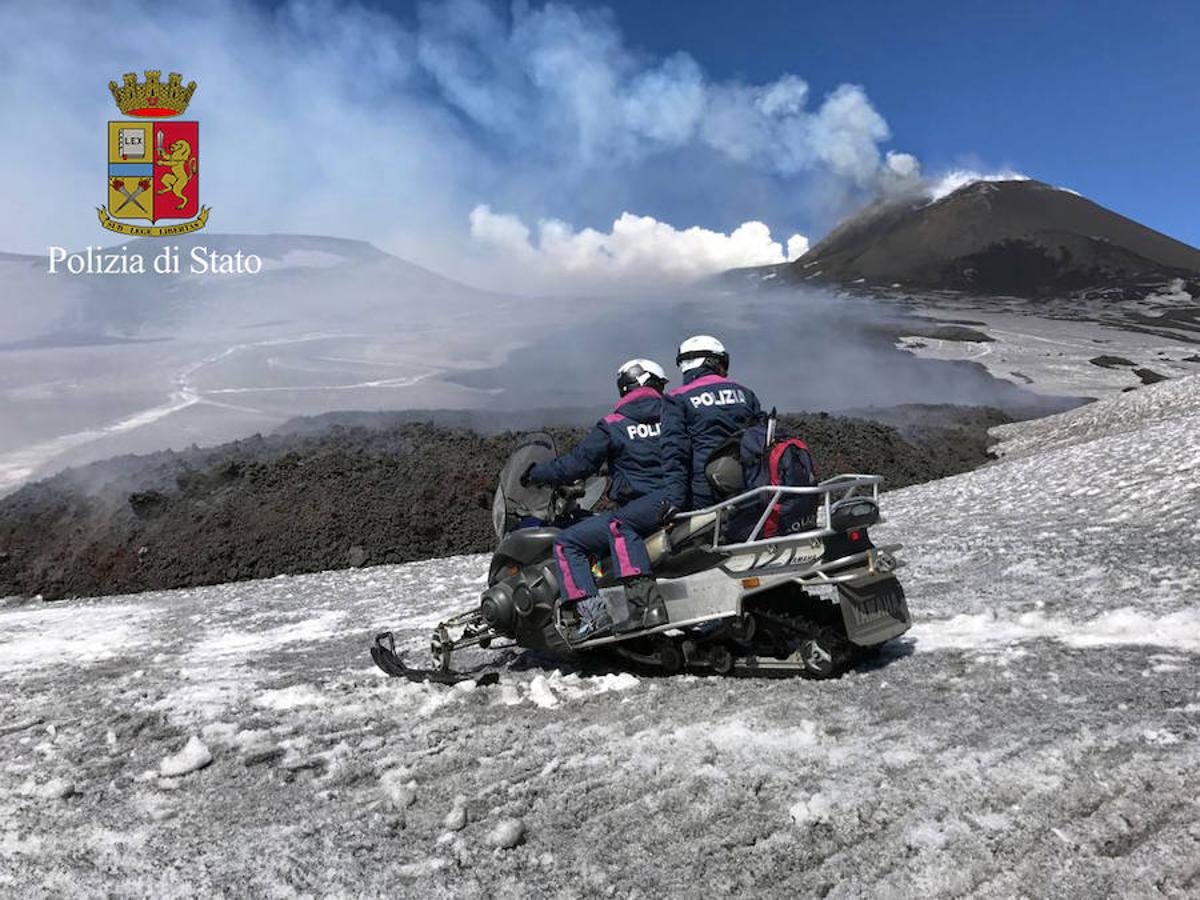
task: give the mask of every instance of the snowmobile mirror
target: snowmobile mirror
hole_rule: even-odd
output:
[[[880,517],[878,505],[873,499],[865,497],[851,497],[838,501],[831,506],[829,527],[834,531],[841,532],[868,527],[878,522]]]

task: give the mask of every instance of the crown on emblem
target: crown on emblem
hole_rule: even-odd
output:
[[[178,73],[170,73],[166,84],[160,82],[161,71],[147,69],[145,83],[139,83],[136,74],[128,73],[123,76],[123,85],[110,81],[109,88],[121,112],[125,115],[147,117],[166,117],[178,115],[184,112],[197,86],[195,81],[190,81],[186,87],[182,84],[182,76]]]

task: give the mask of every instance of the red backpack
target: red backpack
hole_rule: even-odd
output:
[[[763,486],[812,487],[818,483],[815,463],[807,444],[797,437],[777,435],[775,418],[773,413],[767,421],[747,428],[715,451],[709,463],[710,481],[722,499]],[[803,530],[810,525],[819,505],[817,495],[785,495],[772,509],[756,539],[765,539]],[[729,541],[745,541],[773,498],[765,493],[752,501],[742,503],[732,510],[722,531]],[[735,459],[738,465],[730,465]]]

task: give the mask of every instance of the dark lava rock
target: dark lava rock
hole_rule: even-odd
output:
[[[1099,367],[1110,368],[1135,367],[1136,363],[1123,357],[1108,355],[1102,355],[1089,359],[1090,363]]]
[[[1168,380],[1168,377],[1160,374],[1148,368],[1138,368],[1134,370],[1134,374],[1138,376],[1143,385],[1147,385],[1157,383],[1163,381]]]
[[[0,502],[0,596],[41,594],[47,599],[143,591],[489,551],[494,545],[489,503],[499,469],[523,436],[519,431],[492,434],[412,422],[397,423],[385,413],[358,421],[387,423],[259,436],[214,447],[119,457],[71,470],[23,487]],[[963,472],[988,460],[986,428],[1010,419],[996,410],[931,406],[898,408],[873,414],[889,421],[815,413],[784,416],[785,427],[808,440],[823,475],[846,471],[880,473],[892,488]],[[561,452],[584,434],[579,429],[553,428]]]
[[[140,518],[152,518],[162,513],[166,508],[169,502],[167,497],[162,492],[155,490],[149,490],[135,492],[129,495],[129,503],[135,514]]]
[[[966,327],[954,325],[948,325],[935,328],[921,333],[923,336],[942,340],[966,342],[994,342],[994,339],[985,333]]]

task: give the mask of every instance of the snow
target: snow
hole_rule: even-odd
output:
[[[591,681],[591,685],[594,692],[599,694],[614,691],[626,691],[637,687],[640,683],[638,678],[631,673],[623,672],[621,673],[607,673],[594,677]]]
[[[1186,289],[1185,281],[1180,278],[1171,280],[1168,285],[1147,295],[1145,300],[1152,304],[1165,306],[1192,305],[1195,298]]]
[[[222,632],[199,642],[190,650],[189,656],[199,661],[211,661],[222,656],[237,656],[244,657],[301,642],[325,639],[337,633],[335,627],[345,618],[345,612],[336,610],[306,611],[297,621],[285,623],[266,630]]]
[[[751,755],[758,757],[777,755],[782,756],[796,753],[819,744],[821,740],[816,723],[807,719],[802,719],[794,726],[779,728],[764,727],[762,723],[734,719],[719,723],[703,723],[678,732],[675,739],[686,741],[705,741],[721,751],[735,755]]]
[[[161,761],[159,771],[163,777],[172,778],[186,775],[206,767],[212,762],[213,757],[208,748],[198,736],[191,736],[187,743],[178,753],[168,756]]]
[[[411,778],[411,773],[404,768],[384,773],[380,780],[381,789],[392,804],[398,809],[405,809],[415,803],[417,798],[417,782]]]
[[[503,819],[487,834],[486,841],[489,845],[497,848],[507,850],[517,846],[523,840],[525,832],[524,823],[518,819]]]
[[[991,433],[1001,441],[994,449],[995,454],[1008,458],[1014,458],[1048,450],[1068,447],[1095,440],[1129,436],[1158,423],[1178,423],[1181,417],[1190,421],[1197,414],[1196,379],[1188,378],[1164,382],[1112,397],[1102,404],[1089,404],[1060,414],[1029,422],[998,426]],[[1181,461],[1186,465],[1188,461],[1186,457]]]
[[[544,675],[536,675],[530,685],[529,693],[530,698],[534,704],[544,709],[549,709],[558,705],[559,701]]]
[[[799,800],[789,809],[789,814],[797,826],[804,826],[829,822],[833,808],[832,804],[826,796],[820,793],[816,793],[810,797]]]
[[[928,308],[918,305],[922,316],[950,321],[965,316],[975,324],[969,327],[987,335],[991,341],[948,340],[919,335],[899,336],[896,347],[922,358],[973,362],[983,366],[993,376],[1044,395],[1074,397],[1111,397],[1143,383],[1133,369],[1146,368],[1169,378],[1200,373],[1200,363],[1187,361],[1198,354],[1193,335],[1182,335],[1178,340],[1162,334],[1116,329],[1100,322],[1073,318],[1044,319],[1019,310],[1010,312],[974,308]],[[1134,365],[1108,368],[1098,366],[1089,361],[1102,355],[1124,357]],[[1002,306],[1000,300],[988,306]]]
[[[1017,181],[1028,180],[1028,176],[1010,170],[988,173],[965,169],[954,169],[943,174],[936,181],[930,180],[925,184],[929,204],[938,202],[953,193],[963,188],[982,182]]]
[[[61,800],[69,797],[76,791],[73,783],[65,778],[55,777],[40,785],[29,785],[29,789],[25,793],[42,800]]]
[[[266,691],[259,695],[254,701],[256,705],[270,709],[285,711],[308,706],[319,706],[327,702],[325,696],[310,685],[298,685],[291,687]]]
[[[450,864],[448,860],[442,858],[435,857],[412,863],[404,864],[396,867],[393,872],[397,877],[405,879],[418,878],[431,875],[444,869]]]
[[[965,620],[948,627],[958,640],[972,627],[981,638],[1005,629],[1028,638],[1037,633],[1098,645],[1149,643],[1195,649],[1197,619],[1188,600],[1200,591],[1200,575],[1193,564],[1200,536],[1196,515],[1200,507],[1200,377],[1194,376],[1151,386],[1049,418],[997,428],[1002,463],[940,482],[912,487],[889,496],[887,512],[892,523],[879,533],[906,542],[906,583],[920,589],[918,609],[944,623],[956,615],[995,615],[995,621]],[[919,647],[923,629],[931,642],[937,636],[920,623],[913,633]]]
[[[971,615],[961,614],[946,620],[921,623],[909,634],[915,639],[919,650],[972,649],[1046,639],[1060,641],[1070,647],[1097,647],[1138,645],[1175,648],[1200,654],[1200,610],[1183,610],[1160,617],[1148,616],[1128,606],[1084,620],[1050,617],[1039,611],[1024,613],[1012,619],[996,611]]]
[[[4,611],[4,629],[0,634],[0,674],[8,675],[33,671],[60,664],[65,654],[76,664],[90,664],[112,659],[141,644],[145,637],[143,624],[153,617],[155,610],[150,608],[113,607],[98,600],[67,607],[20,608]]]
[[[460,831],[466,826],[468,819],[466,805],[466,798],[461,795],[455,797],[453,807],[447,814],[442,824],[447,831],[455,832]]]
[[[476,602],[487,557],[476,556],[61,604],[0,607],[0,894],[323,895],[409,893],[430,896],[683,895],[701,886],[712,895],[1014,896],[1050,884],[1058,896],[1194,894],[1200,834],[1200,574],[1195,565],[1200,535],[1200,378],[1157,384],[1048,419],[998,428],[1003,459],[975,472],[886,494],[878,539],[904,542],[902,575],[916,623],[875,662],[836,681],[583,674],[566,666],[505,669],[498,685],[445,687],[390,680],[371,666],[365,651],[374,632],[395,627],[401,651],[424,660],[431,624]]]

